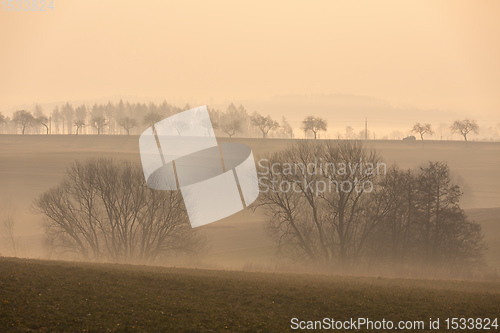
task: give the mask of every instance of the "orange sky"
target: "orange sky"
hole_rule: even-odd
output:
[[[54,0],[54,12],[8,12],[0,11],[0,112],[9,113],[17,105],[103,98],[110,96],[156,97],[193,99],[201,104],[226,101],[238,98],[260,98],[281,94],[335,93],[365,95],[386,100],[394,104],[414,107],[458,110],[499,120],[500,101],[500,1],[300,1],[214,1],[208,2],[178,1],[150,1]]]

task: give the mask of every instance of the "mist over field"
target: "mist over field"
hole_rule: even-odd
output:
[[[2,254],[34,258],[48,258],[49,254],[43,246],[44,230],[41,223],[42,215],[33,212],[33,200],[44,192],[58,185],[65,176],[67,169],[77,160],[84,161],[92,158],[103,157],[129,161],[139,165],[138,136],[54,136],[32,135],[27,136],[3,135],[1,139],[2,172],[0,174],[3,217],[13,217],[15,224],[16,254],[7,234],[3,233]],[[496,167],[500,162],[500,145],[496,143],[437,142],[371,141],[364,144],[377,150],[387,165],[397,164],[403,168],[416,168],[425,166],[428,161],[440,161],[449,163],[453,181],[459,185],[463,193],[460,204],[470,218],[481,225],[489,249],[485,253],[485,261],[493,271],[500,266],[500,253],[497,245],[499,240],[498,205],[500,198],[500,180],[496,175]],[[206,237],[208,247],[195,259],[168,261],[164,263],[180,266],[228,269],[243,269],[272,271],[291,270],[291,262],[278,255],[276,244],[266,230],[267,219],[262,210],[247,209],[215,223],[198,228],[198,232]],[[285,149],[293,144],[294,140],[278,139],[231,139],[231,141],[248,144],[253,150],[257,161],[267,154]],[[308,272],[315,269],[296,261],[292,269]],[[382,275],[395,273],[376,270],[363,272],[362,268],[357,274]],[[411,273],[420,276],[417,270]]]
[[[410,331],[498,331],[500,308],[500,43],[500,2],[492,0],[263,1],[189,1],[7,0],[0,2],[0,332],[181,332]]]

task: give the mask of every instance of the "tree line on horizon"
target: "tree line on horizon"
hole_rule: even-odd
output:
[[[32,111],[22,110],[15,111],[12,117],[6,117],[0,113],[0,129],[3,133],[14,134],[78,134],[136,135],[141,134],[146,128],[167,117],[191,108],[188,104],[181,108],[164,101],[158,104],[154,103],[132,103],[121,100],[117,103],[95,104],[91,107],[84,104],[75,107],[69,102],[60,106],[56,106],[48,115],[38,103]],[[249,113],[242,104],[238,106],[232,103],[224,110],[213,108],[208,108],[213,127],[217,134],[231,137],[255,137],[294,138],[294,130],[285,117],[278,121],[274,119],[269,115],[262,115],[256,111]],[[306,138],[319,139],[321,132],[327,132],[328,124],[326,119],[309,115],[302,120],[300,128]],[[466,142],[470,133],[479,134],[479,127],[476,121],[472,119],[456,120],[447,128],[451,134],[459,134]],[[337,139],[360,140],[376,138],[375,133],[371,133],[366,127],[357,134],[352,126],[346,126],[344,135],[337,133]],[[431,124],[417,122],[410,131],[419,135],[421,140],[426,136],[436,134]],[[404,136],[393,134],[393,139],[403,138],[414,140],[414,136]]]
[[[192,109],[188,103],[183,108],[164,102],[158,104],[154,103],[132,103],[121,100],[117,103],[95,104],[90,107],[84,104],[75,107],[69,103],[55,107],[48,115],[40,105],[35,105],[33,111],[21,110],[15,111],[12,117],[6,117],[0,113],[0,125],[4,126],[3,132],[13,134],[72,134],[77,135],[81,134],[136,135],[140,134],[148,127],[165,118],[185,110]],[[265,116],[255,111],[251,115],[242,105],[238,106],[232,103],[224,111],[214,108],[208,108],[214,130],[231,138],[236,135],[254,137],[270,137],[292,138],[294,134],[292,128],[284,116],[279,123],[269,115]]]

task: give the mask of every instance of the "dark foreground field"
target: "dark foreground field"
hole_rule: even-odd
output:
[[[195,332],[200,331],[261,332],[277,332],[290,331],[291,317],[303,320],[321,320],[325,317],[346,320],[365,316],[371,320],[413,321],[420,320],[425,322],[425,330],[429,330],[428,324],[429,318],[441,318],[441,331],[445,326],[443,322],[448,317],[497,318],[500,313],[500,283],[336,277],[337,276],[253,273],[116,265],[85,264],[0,258],[0,332],[52,331],[140,331]]]

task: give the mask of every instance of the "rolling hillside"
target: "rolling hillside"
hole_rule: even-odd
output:
[[[14,210],[17,218],[16,229],[25,250],[21,255],[36,257],[44,256],[41,246],[41,231],[38,216],[33,216],[30,212],[30,206],[33,198],[61,181],[67,168],[74,160],[100,156],[131,160],[140,163],[137,136],[88,136],[0,135],[0,210],[7,211]],[[417,167],[430,161],[448,161],[456,181],[465,193],[462,202],[462,207],[466,208],[472,218],[482,224],[490,250],[487,254],[487,262],[494,267],[500,268],[500,208],[500,177],[498,177],[498,167],[500,163],[500,143],[430,141],[409,143],[400,141],[368,141],[367,145],[377,149],[388,164],[396,163],[403,167]],[[211,247],[205,258],[208,264],[218,267],[234,268],[238,269],[249,264],[270,264],[274,259],[273,242],[266,233],[264,227],[264,218],[259,212],[254,213],[250,210],[245,210],[218,222],[200,228],[208,237]],[[245,143],[252,147],[256,160],[271,152],[286,148],[294,140],[276,139],[234,139],[231,141]],[[11,256],[7,244],[0,244],[0,253]],[[223,137],[220,141],[229,141]]]

